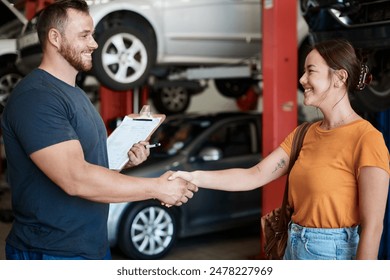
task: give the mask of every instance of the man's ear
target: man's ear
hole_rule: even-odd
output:
[[[52,45],[56,47],[58,49],[60,48],[60,44],[61,44],[62,37],[60,33],[57,29],[53,28],[51,28],[48,33],[48,42]]]

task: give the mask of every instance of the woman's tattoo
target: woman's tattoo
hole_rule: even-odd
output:
[[[274,171],[272,172],[274,173],[279,169],[281,169],[285,167],[286,166],[286,162],[285,159],[281,159],[277,164],[277,166],[276,166]]]

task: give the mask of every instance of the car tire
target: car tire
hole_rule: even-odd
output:
[[[190,104],[191,98],[191,92],[187,88],[179,86],[168,86],[164,87],[158,88],[151,90],[151,96],[152,102],[157,111],[160,113],[168,115],[183,113],[187,110]]]
[[[23,75],[12,65],[7,64],[4,68],[0,68],[0,112],[1,114],[7,101],[9,96],[16,85],[23,77]]]
[[[214,82],[216,88],[220,94],[226,97],[231,98],[235,98],[235,99],[239,98],[245,94],[248,90],[255,82],[255,80],[248,78],[238,78],[236,79],[215,79]]]
[[[112,90],[123,91],[138,87],[143,85],[147,79],[151,68],[154,64],[156,59],[156,53],[157,49],[153,31],[146,25],[139,22],[134,22],[127,26],[122,26],[109,29],[100,35],[97,39],[99,47],[93,54],[93,72],[100,83]]]
[[[145,260],[152,259],[159,259],[166,255],[169,252],[176,240],[177,229],[176,222],[172,209],[165,207],[154,201],[147,201],[147,202],[135,204],[135,206],[128,209],[124,214],[120,224],[118,240],[121,251],[129,258]]]

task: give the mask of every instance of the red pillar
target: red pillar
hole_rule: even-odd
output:
[[[25,0],[25,15],[28,20],[32,19],[35,15],[38,12],[44,8],[48,5],[52,3],[55,0]]]
[[[118,118],[122,118],[127,115],[133,112],[133,90],[123,91],[114,91],[107,88],[101,85],[99,94],[100,96],[100,113],[105,124],[107,129],[108,134],[110,134],[114,128],[110,123],[111,122]]]
[[[147,104],[148,100],[148,88],[144,87],[141,89],[137,90],[130,89],[126,91],[114,91],[104,86],[100,86],[100,92],[99,90],[100,100],[100,113],[103,120],[106,126],[108,134],[112,133],[113,128],[110,123],[118,118],[122,118],[126,115],[139,112],[143,105]]]
[[[297,125],[297,18],[297,1],[293,0],[278,1],[276,0],[262,0],[262,45],[263,93],[263,155],[266,156],[272,152]],[[263,188],[262,195],[262,210],[264,214],[276,207],[280,206],[282,202],[285,179],[285,176],[271,183]]]

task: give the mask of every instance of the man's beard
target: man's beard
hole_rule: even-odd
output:
[[[86,72],[90,70],[91,70],[92,66],[91,60],[83,61],[82,58],[81,54],[76,51],[68,42],[69,41],[64,41],[64,42],[60,49],[59,48],[59,52],[70,65],[74,67],[77,71],[82,72]]]

